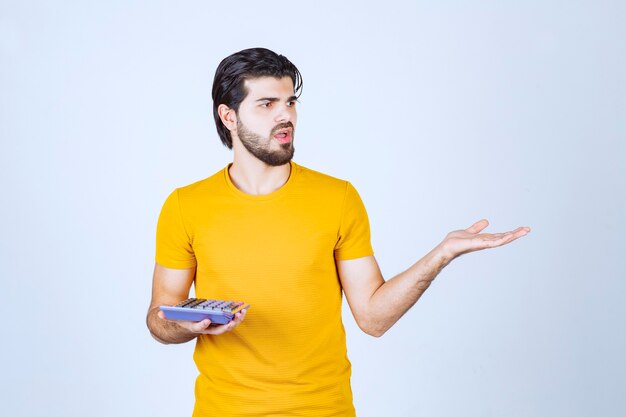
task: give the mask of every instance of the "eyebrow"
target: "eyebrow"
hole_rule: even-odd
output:
[[[280,101],[280,99],[275,97],[265,97],[263,98],[257,99],[256,102],[265,101],[271,102],[275,102]],[[290,97],[289,97],[287,101],[297,101],[298,97],[294,95]]]

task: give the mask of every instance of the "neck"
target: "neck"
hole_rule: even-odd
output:
[[[269,194],[281,188],[288,181],[291,171],[291,164],[289,163],[279,166],[271,166],[257,159],[248,153],[243,153],[235,152],[233,163],[229,169],[229,174],[232,182],[239,190],[247,194],[254,195],[262,195]]]

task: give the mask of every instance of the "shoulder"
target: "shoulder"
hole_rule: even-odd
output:
[[[300,192],[312,197],[315,196],[324,200],[333,205],[339,204],[341,206],[345,205],[346,200],[360,199],[357,191],[350,181],[335,177],[300,165],[296,165],[298,172],[298,181]]]
[[[329,190],[334,190],[345,191],[349,183],[348,181],[311,169],[294,163],[294,165],[298,171],[298,177],[301,181],[306,182],[308,186],[315,186],[325,188]]]
[[[224,185],[224,170],[223,168],[210,176],[187,185],[179,187],[174,191],[178,194],[179,198],[186,199],[191,199],[204,197],[218,192]]]

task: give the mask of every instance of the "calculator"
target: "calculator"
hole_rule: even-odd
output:
[[[173,306],[160,306],[160,310],[164,312],[166,318],[172,320],[184,320],[197,322],[206,319],[210,319],[212,324],[225,324],[230,322],[234,317],[237,312],[250,307],[250,305],[242,302],[237,302],[220,300],[196,298],[189,298]]]

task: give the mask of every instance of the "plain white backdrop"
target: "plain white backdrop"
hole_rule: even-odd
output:
[[[144,321],[150,297],[156,219],[166,196],[174,189],[211,175],[231,161],[231,153],[220,144],[212,117],[210,92],[215,69],[222,58],[243,48],[263,46],[288,56],[303,73],[304,83],[295,138],[297,163],[353,182],[369,210],[375,254],[387,279],[404,270],[441,241],[449,231],[467,227],[481,218],[490,219],[492,233],[530,225],[532,233],[508,246],[463,256],[447,267],[415,306],[380,340],[359,331],[346,307],[344,313],[356,409],[359,416],[620,416],[626,413],[625,255],[626,209],[626,7],[622,1],[494,1],[270,2],[246,1],[42,2],[1,0],[0,7],[0,163],[1,273],[0,414],[4,416],[190,416],[196,370],[192,360],[193,344],[161,346],[150,337]]]

